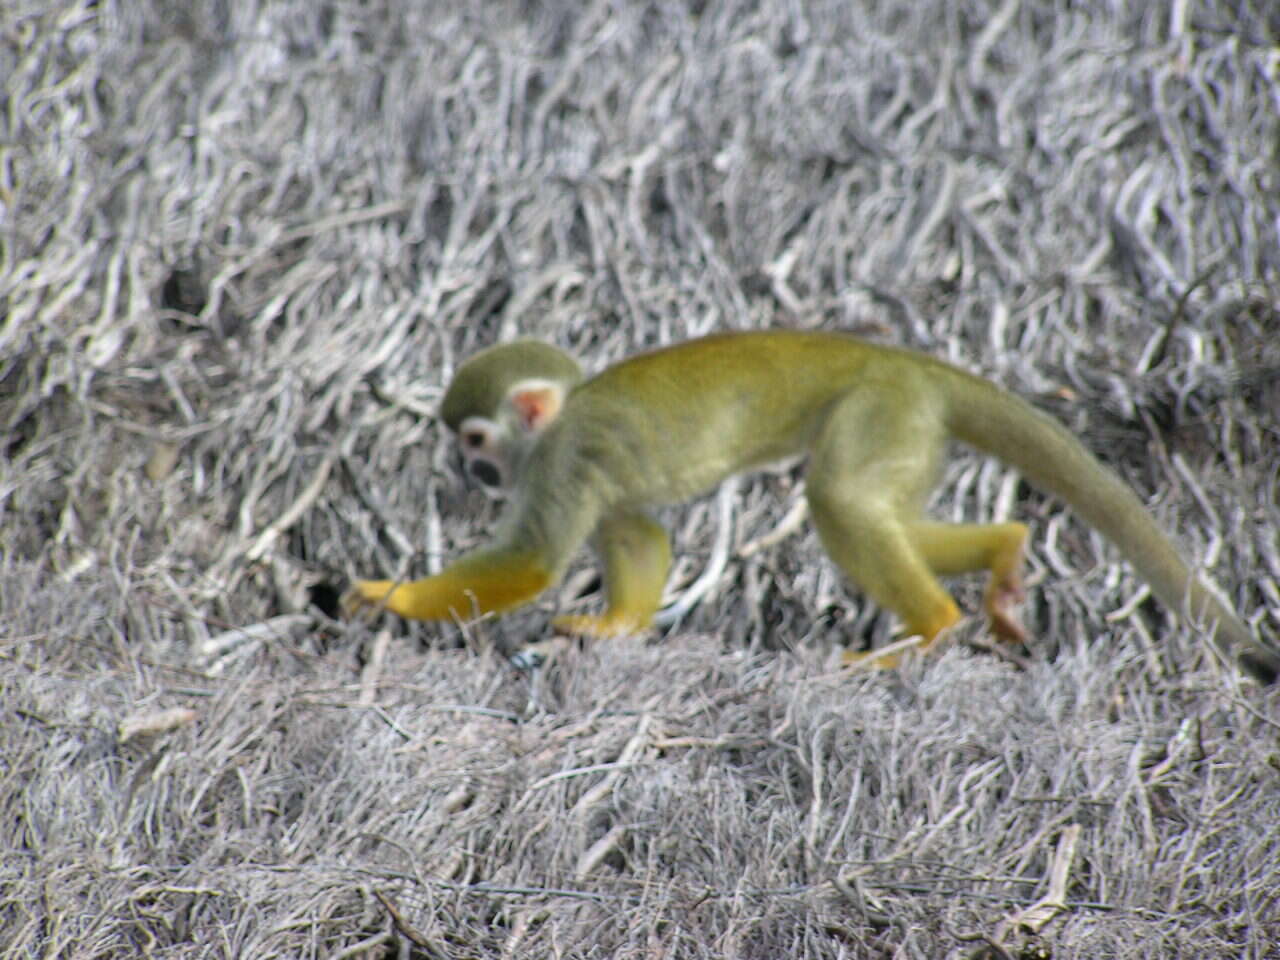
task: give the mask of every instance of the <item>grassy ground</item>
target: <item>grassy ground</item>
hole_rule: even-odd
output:
[[[995,379],[1061,417],[1128,480],[1255,628],[1274,638],[1280,625],[1280,236],[1280,21],[1269,3],[778,2],[170,3],[8,1],[0,14],[0,954],[17,957],[1280,957],[1280,694],[1243,683],[1159,607],[1099,538],[1000,466],[957,450],[933,507],[943,518],[1016,516],[1034,527],[1026,618],[1036,642],[1022,665],[960,645],[881,676],[840,673],[838,647],[886,642],[895,625],[847,588],[805,529],[757,551],[797,501],[797,468],[744,480],[734,496],[667,511],[679,556],[673,592],[697,578],[724,523],[733,549],[716,587],[678,627],[657,638],[567,648],[532,676],[503,655],[545,635],[550,612],[593,604],[589,559],[535,610],[465,627],[337,622],[325,614],[350,576],[418,575],[486,535],[497,509],[462,484],[434,408],[456,362],[479,346],[522,334],[574,349],[592,370],[638,349],[716,329],[782,326],[842,329],[922,349]],[[962,581],[956,595],[974,611],[982,585]]]

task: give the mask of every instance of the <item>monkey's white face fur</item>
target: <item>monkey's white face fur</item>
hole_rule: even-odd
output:
[[[472,415],[463,421],[458,435],[465,472],[480,481],[487,489],[498,492],[508,489],[510,485],[510,465],[503,449],[501,426],[488,418]]]
[[[534,445],[539,434],[559,415],[566,391],[562,384],[544,379],[525,379],[513,385],[493,418],[477,415],[468,416],[460,424],[458,436],[466,473],[480,481],[488,493],[504,496],[515,485],[523,460]]]

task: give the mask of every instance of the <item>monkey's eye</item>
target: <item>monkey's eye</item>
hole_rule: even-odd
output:
[[[486,439],[485,434],[479,431],[468,431],[463,434],[462,440],[465,446],[472,449],[477,449],[484,446]]]

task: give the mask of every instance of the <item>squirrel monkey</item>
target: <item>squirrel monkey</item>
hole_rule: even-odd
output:
[[[994,384],[924,355],[829,332],[762,331],[714,335],[635,356],[585,381],[574,359],[544,342],[520,341],[485,349],[461,365],[442,402],[443,421],[459,436],[466,469],[485,484],[515,495],[492,544],[463,555],[439,574],[411,582],[357,581],[345,599],[348,610],[380,606],[408,618],[441,619],[510,609],[527,603],[560,578],[579,547],[591,537],[602,560],[606,607],[601,615],[560,617],[557,629],[599,637],[635,632],[651,625],[671,562],[667,535],[644,509],[697,496],[733,473],[797,454],[808,454],[807,497],[821,542],[848,578],[879,604],[895,612],[926,647],[961,618],[957,606],[937,577],[988,570],[984,604],[994,635],[1021,642],[1026,635],[1011,607],[1022,597],[1021,556],[1027,529],[1022,523],[948,524],[928,521],[921,512],[950,436],[1013,464],[1037,486],[1058,495],[1116,545],[1166,605],[1204,625],[1217,647],[1265,683],[1280,675],[1280,652],[1258,639],[1209,587],[1193,575],[1134,493],[1090,454],[1063,426]]]

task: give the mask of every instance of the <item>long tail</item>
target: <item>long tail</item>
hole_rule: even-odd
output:
[[[1017,468],[1036,486],[1060,497],[1122,552],[1162,602],[1180,615],[1188,615],[1192,623],[1202,624],[1216,648],[1264,684],[1280,678],[1280,651],[1255,636],[1208,584],[1192,572],[1134,492],[1090,453],[1064,426],[1019,398],[960,370],[946,380],[951,386],[949,422],[953,435]]]

